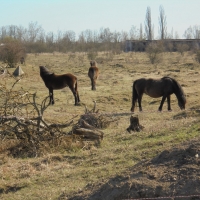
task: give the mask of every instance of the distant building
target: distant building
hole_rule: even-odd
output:
[[[199,49],[200,49],[200,39],[166,39],[162,40],[126,40],[124,50],[125,52],[134,51],[139,52],[143,52],[145,51],[147,46],[151,43],[163,43],[163,45],[165,49],[165,51],[177,51],[178,49],[178,45],[182,45],[184,44],[188,46],[188,50]]]

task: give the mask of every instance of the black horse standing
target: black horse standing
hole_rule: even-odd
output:
[[[77,77],[72,74],[68,73],[67,74],[57,75],[49,71],[46,67],[42,66],[40,66],[40,75],[44,82],[46,86],[49,90],[50,101],[49,104],[54,104],[53,90],[58,90],[68,86],[72,92],[74,96],[75,100],[75,105],[78,105],[78,102],[80,102],[79,94],[78,92]]]
[[[175,94],[178,100],[178,104],[180,108],[181,109],[185,109],[186,99],[185,95],[182,88],[178,82],[174,79],[169,77],[164,77],[160,79],[146,79],[144,78],[138,79],[134,81],[132,91],[133,89],[132,96],[132,104],[131,111],[134,112],[135,106],[136,101],[138,101],[139,106],[139,110],[142,111],[142,107],[141,104],[143,93],[144,93],[154,98],[162,97],[162,99],[159,107],[158,110],[161,111],[165,100],[166,100],[167,97],[168,109],[171,112],[170,97],[171,94]]]

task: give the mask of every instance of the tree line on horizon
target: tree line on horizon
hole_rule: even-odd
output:
[[[129,32],[123,31],[120,32],[116,31],[112,32],[109,28],[102,28],[98,31],[93,31],[88,29],[81,32],[77,37],[75,32],[70,30],[62,32],[63,31],[58,31],[57,34],[50,32],[46,34],[43,28],[36,22],[30,22],[27,29],[21,26],[9,25],[0,27],[0,43],[4,44],[6,42],[15,40],[21,43],[25,48],[27,53],[53,52],[56,51],[65,53],[66,52],[77,52],[100,51],[112,51],[116,52],[123,51],[124,46],[124,42],[128,40],[154,40],[154,26],[151,20],[151,8],[147,7],[144,26],[144,31],[141,23],[139,29],[135,26],[132,26]],[[158,16],[159,23],[159,35],[157,39],[178,39],[179,37],[177,32],[173,33],[173,28],[169,34],[167,31],[167,24],[165,12],[163,6],[159,6],[159,18]],[[200,26],[189,26],[184,33],[184,39],[200,39]]]

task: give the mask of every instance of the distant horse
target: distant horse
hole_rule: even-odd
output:
[[[96,61],[90,61],[90,63],[91,67],[89,68],[88,75],[91,80],[91,84],[92,88],[90,89],[95,90],[96,90],[96,80],[98,79],[99,75],[99,69],[98,69]]]
[[[20,63],[23,64],[25,64],[25,58],[23,57],[20,58]]]
[[[53,90],[57,90],[62,89],[68,86],[72,92],[74,96],[75,100],[75,105],[78,105],[78,102],[80,102],[79,95],[77,88],[77,77],[72,74],[68,73],[68,74],[57,75],[49,71],[46,67],[42,66],[40,66],[40,75],[44,82],[46,86],[49,90],[50,101],[49,104],[54,104]]]
[[[165,100],[167,99],[168,106],[168,110],[171,111],[170,99],[170,95],[174,93],[176,95],[180,109],[185,109],[186,99],[185,95],[182,88],[178,82],[174,79],[169,77],[164,77],[160,79],[147,79],[143,78],[135,80],[133,84],[132,93],[132,104],[131,111],[134,112],[135,104],[138,99],[139,109],[141,112],[142,110],[141,102],[143,94],[144,93],[154,98],[162,97],[162,99],[159,107],[158,110],[161,111]]]

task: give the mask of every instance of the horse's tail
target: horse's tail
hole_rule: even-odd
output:
[[[134,81],[132,89],[132,104],[131,111],[134,112],[135,104],[138,98],[138,94],[136,89],[135,86],[137,81]]]
[[[74,87],[76,93],[78,90],[78,79],[76,77]]]
[[[90,67],[89,69],[88,76],[92,79],[96,79],[98,76],[98,68],[97,67],[93,68],[95,67]]]

